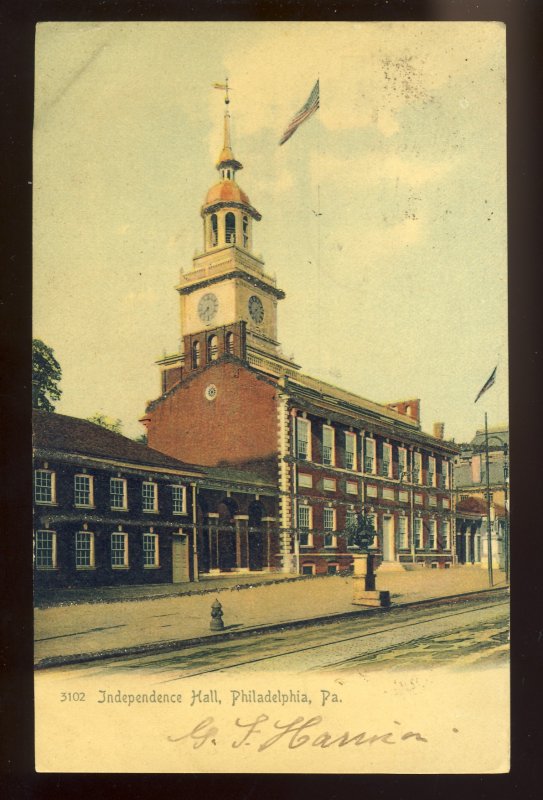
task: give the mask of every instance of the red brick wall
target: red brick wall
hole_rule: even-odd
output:
[[[273,461],[277,450],[276,387],[260,379],[251,371],[234,362],[218,362],[189,377],[173,392],[148,413],[148,446],[187,462],[205,465],[217,465],[223,462],[242,465],[246,462]],[[218,387],[215,399],[209,402],[203,394],[210,383]]]

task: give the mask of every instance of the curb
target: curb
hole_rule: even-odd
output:
[[[224,641],[280,631],[333,623],[355,618],[387,613],[395,609],[422,606],[426,604],[437,604],[474,597],[491,595],[497,593],[509,592],[509,586],[491,588],[463,593],[394,604],[387,607],[367,608],[296,620],[290,620],[253,626],[234,631],[229,631],[208,635],[203,635],[186,639],[150,643],[89,653],[84,653],[61,656],[50,656],[40,660],[33,666],[36,671],[61,666],[139,655],[152,654],[186,649],[190,647],[208,643],[212,644]]]

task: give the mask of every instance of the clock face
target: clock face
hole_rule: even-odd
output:
[[[207,323],[211,321],[215,316],[217,312],[219,303],[215,294],[211,293],[207,293],[201,297],[198,304],[198,314],[201,320]]]
[[[252,295],[248,302],[248,307],[250,315],[254,322],[258,324],[262,323],[264,316],[264,310],[263,305],[260,299],[256,295]]]

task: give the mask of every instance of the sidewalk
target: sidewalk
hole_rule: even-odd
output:
[[[42,666],[85,659],[77,657],[83,654],[91,657],[120,655],[126,650],[182,646],[187,640],[217,637],[209,628],[211,604],[217,596],[223,606],[225,633],[234,635],[254,629],[361,612],[363,607],[352,605],[352,586],[350,577],[332,575],[307,579],[297,578],[275,582],[264,580],[242,590],[239,582],[231,589],[209,583],[205,588],[223,589],[217,593],[205,591],[197,594],[140,599],[136,602],[116,599],[112,602],[84,603],[35,609],[35,664]],[[392,604],[396,605],[481,591],[489,588],[486,570],[475,567],[456,567],[448,570],[418,570],[377,574],[377,588],[390,591]],[[504,573],[494,571],[494,588],[506,587]],[[225,578],[216,582],[224,585]]]

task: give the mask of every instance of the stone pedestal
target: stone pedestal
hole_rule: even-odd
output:
[[[353,554],[354,570],[352,579],[353,587],[353,595],[352,604],[359,605],[377,607],[386,607],[390,605],[390,593],[387,591],[379,591],[375,589],[376,581],[373,566],[375,557],[371,554]]]

